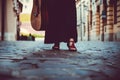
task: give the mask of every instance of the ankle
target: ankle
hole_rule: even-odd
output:
[[[58,46],[59,48],[59,43],[54,43],[54,46]]]

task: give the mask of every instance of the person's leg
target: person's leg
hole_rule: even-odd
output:
[[[67,44],[68,47],[70,51],[77,51],[77,47],[76,49],[74,38],[70,38]]]

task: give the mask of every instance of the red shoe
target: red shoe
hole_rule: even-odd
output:
[[[69,51],[77,51],[77,47],[76,49],[74,39],[70,39],[70,40],[67,44],[67,45],[69,49]]]

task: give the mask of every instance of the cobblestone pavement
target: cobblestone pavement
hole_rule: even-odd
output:
[[[51,48],[52,44],[44,44],[43,41],[38,41],[34,42],[30,41],[14,41],[16,42],[2,41],[4,42],[0,42],[0,80],[120,80],[120,75],[119,77],[120,71],[120,42],[79,42],[76,44],[78,51],[76,52],[72,52],[68,51],[68,49],[65,43],[62,43],[61,46],[61,50],[57,51],[51,50]]]

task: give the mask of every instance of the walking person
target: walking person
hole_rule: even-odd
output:
[[[46,26],[45,33],[45,44],[49,44],[54,43],[53,47],[51,48],[54,50],[59,50],[60,48],[60,43],[63,42],[67,43],[68,49],[71,51],[77,51],[77,49],[75,45],[75,44],[77,41],[77,31],[76,22],[77,24],[76,19],[76,9],[75,0],[46,0],[47,7],[48,17],[48,25]]]

